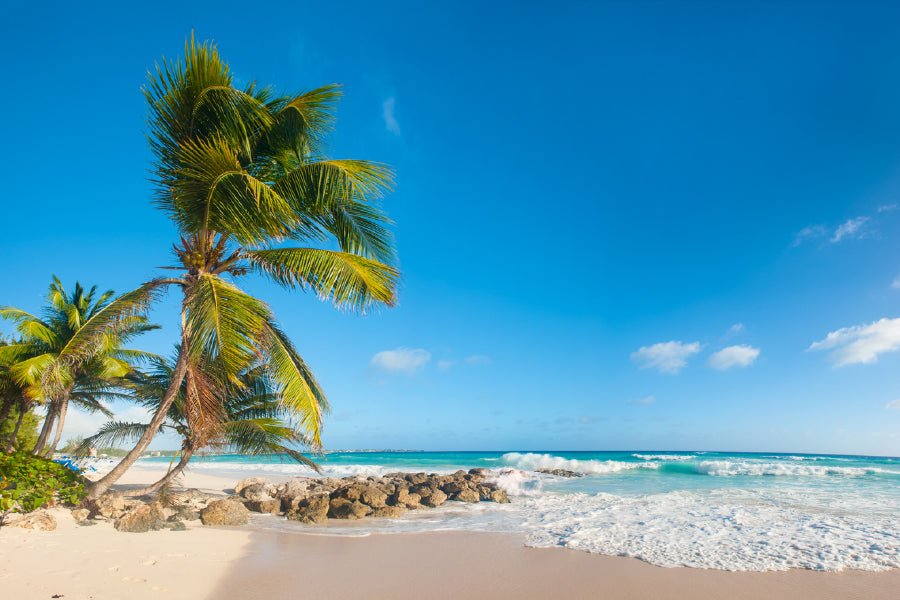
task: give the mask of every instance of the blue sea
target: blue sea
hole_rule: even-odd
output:
[[[794,568],[883,570],[900,567],[900,458],[746,453],[629,451],[625,452],[362,452],[330,453],[320,460],[323,476],[380,475],[395,471],[441,473],[476,467],[491,469],[492,479],[510,495],[511,504],[449,502],[438,509],[411,511],[399,520],[375,519],[310,526],[271,516],[254,516],[254,527],[321,535],[365,535],[381,533],[450,530],[479,530],[523,533],[529,546],[560,546],[603,554],[636,557],[656,565],[762,571]],[[315,476],[311,469],[273,457],[211,456],[191,463],[191,469],[236,479],[264,475],[276,483],[295,476]],[[584,478],[561,478],[535,472],[541,468],[559,468],[584,473]],[[167,462],[171,459],[154,458],[142,462]]]

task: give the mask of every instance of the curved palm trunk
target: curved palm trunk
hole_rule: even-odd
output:
[[[0,408],[0,425],[8,418],[12,408],[14,404],[14,398],[6,398],[3,403],[2,408]]]
[[[56,419],[58,412],[58,404],[56,400],[53,400],[48,407],[48,412],[43,425],[38,439],[32,452],[33,456],[39,456],[43,451],[47,443],[48,438]]]
[[[27,411],[24,406],[25,405],[20,405],[19,413],[16,425],[7,444],[6,451],[8,453],[12,453],[15,447],[16,440],[17,436],[25,415]]]
[[[51,458],[61,438],[62,433],[66,417],[69,400],[70,391],[66,391],[64,395],[60,400],[55,436],[53,441],[44,454],[44,458]]]
[[[182,452],[182,457],[174,469],[170,470],[165,476],[149,486],[138,489],[123,491],[122,495],[128,497],[135,497],[150,494],[157,491],[170,482],[182,472],[187,465],[193,454],[193,450],[189,449]]]
[[[183,332],[181,349],[168,387],[148,427],[136,445],[109,473],[100,479],[88,485],[88,494],[89,498],[95,498],[106,492],[134,463],[146,449],[166,417],[168,411],[178,392],[186,373],[188,364],[187,343],[186,337]]]

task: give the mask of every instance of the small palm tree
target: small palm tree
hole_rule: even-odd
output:
[[[358,311],[394,303],[398,276],[388,220],[374,204],[391,185],[391,171],[383,165],[359,160],[331,160],[323,157],[325,139],[339,94],[333,85],[298,94],[280,95],[252,83],[238,89],[228,67],[210,44],[199,45],[190,40],[183,63],[166,62],[158,67],[145,92],[149,107],[150,146],[155,156],[155,204],[171,217],[181,234],[174,248],[177,276],[157,278],[115,301],[105,315],[110,321],[142,311],[164,290],[172,285],[182,290],[180,351],[159,407],[131,452],[103,478],[91,485],[90,495],[101,495],[142,454],[165,419],[182,385],[186,380],[185,415],[217,413],[200,409],[204,404],[202,380],[232,381],[252,365],[262,363],[282,407],[295,417],[314,450],[321,448],[321,423],[329,404],[315,378],[264,302],[242,291],[234,282],[251,273],[261,275],[287,288],[308,290],[340,307]]]
[[[135,336],[156,328],[139,315],[132,315],[110,322],[99,328],[94,342],[81,351],[73,351],[73,344],[82,329],[93,327],[111,301],[114,292],[108,291],[98,297],[96,286],[87,291],[77,282],[71,295],[67,293],[58,278],[53,276],[43,319],[13,307],[0,307],[0,317],[15,322],[20,339],[0,348],[0,362],[7,364],[11,383],[23,389],[28,405],[39,403],[47,405],[47,415],[33,453],[51,456],[60,439],[70,403],[88,411],[112,415],[100,402],[117,396],[117,381],[132,371],[132,361],[145,359],[153,355],[121,347]],[[49,441],[55,425],[55,436]]]
[[[154,492],[169,484],[187,465],[191,458],[207,448],[249,455],[275,455],[301,463],[318,471],[319,467],[296,448],[310,446],[310,441],[299,426],[293,424],[269,378],[267,365],[259,364],[246,369],[230,384],[215,384],[210,391],[222,397],[216,408],[223,412],[214,421],[214,429],[209,428],[209,423],[191,416],[187,381],[183,381],[159,430],[173,432],[182,439],[179,463],[163,477],[149,486],[122,492],[127,496],[140,496]],[[174,375],[174,360],[168,361],[156,359],[148,373],[137,372],[129,376],[131,390],[136,401],[149,410],[156,411]],[[91,447],[116,446],[123,442],[134,442],[144,435],[149,425],[145,423],[109,421],[94,435],[83,440],[75,453],[85,456]]]

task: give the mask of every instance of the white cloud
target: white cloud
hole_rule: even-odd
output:
[[[489,356],[481,355],[474,355],[466,358],[465,361],[466,364],[474,366],[479,366],[492,364],[492,360]]]
[[[734,334],[742,332],[745,328],[745,326],[741,323],[736,323],[729,328],[729,333]]]
[[[850,219],[838,227],[830,240],[832,243],[836,243],[845,238],[852,238],[861,237],[865,234],[864,225],[871,219],[868,217],[862,216]]]
[[[400,137],[401,133],[399,124],[396,119],[394,114],[395,106],[395,97],[391,97],[383,102],[383,116],[387,130]]]
[[[442,370],[447,370],[451,368],[455,363],[455,361],[449,360],[443,360],[443,359],[438,361],[437,366]]]
[[[896,289],[900,289],[900,275],[898,275],[898,277],[892,282],[891,287],[892,288]]]
[[[422,369],[426,363],[430,360],[431,354],[427,351],[423,349],[418,349],[396,348],[398,349],[382,351],[375,354],[371,360],[372,365],[390,372],[403,373],[411,375]]]
[[[719,370],[726,370],[733,367],[739,367],[743,368],[752,364],[760,354],[760,350],[747,345],[736,345],[727,347],[711,355],[708,360],[708,365]]]
[[[897,399],[890,402],[885,405],[885,409],[894,410],[900,410],[900,398]]]
[[[607,420],[607,417],[603,416],[595,415],[584,415],[579,417],[578,422],[582,424],[593,424],[603,422]]]
[[[878,207],[877,211],[878,213],[887,212],[893,211],[898,209],[898,205],[897,203],[893,203],[891,204],[883,205]]]
[[[658,343],[651,346],[643,347],[631,354],[631,359],[637,363],[641,363],[640,368],[656,368],[662,373],[676,374],[686,366],[688,358],[700,351],[700,342],[686,344],[679,341],[670,341],[663,343]]]
[[[874,323],[844,328],[829,333],[824,340],[811,344],[808,350],[832,350],[830,357],[834,362],[836,367],[851,364],[876,362],[879,355],[900,349],[900,318],[890,319],[884,318]]]
[[[811,225],[804,228],[797,233],[790,247],[796,247],[798,246],[807,240],[818,238],[825,236],[827,232],[822,225]]]
[[[637,399],[631,399],[627,400],[627,404],[634,404],[647,405],[652,404],[656,402],[655,395],[651,395],[646,397]]]

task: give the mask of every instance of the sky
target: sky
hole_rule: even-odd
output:
[[[900,455],[900,6],[871,2],[666,2],[286,3],[263,10],[226,2],[60,3],[10,6],[0,28],[3,130],[0,241],[0,303],[39,312],[52,276],[121,292],[132,289],[172,263],[176,229],[152,204],[142,85],[156,60],[180,57],[188,36],[214,40],[241,83],[253,80],[285,92],[335,83],[344,85],[330,155],[386,162],[396,169],[397,187],[382,203],[392,219],[403,277],[397,307],[359,316],[254,278],[238,284],[267,301],[316,374],[333,406],[323,434],[326,447],[449,450],[713,450]],[[178,338],[176,301],[168,297],[150,315],[163,328],[141,339],[140,348],[166,355]],[[92,432],[104,419],[70,413],[63,438]],[[117,403],[119,418],[141,418],[140,409]],[[177,447],[176,441],[162,436],[151,447]]]

